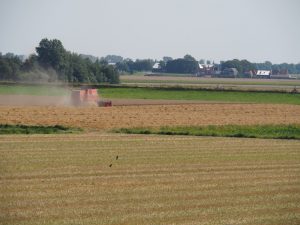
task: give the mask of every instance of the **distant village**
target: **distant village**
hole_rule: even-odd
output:
[[[212,77],[233,78],[237,78],[239,74],[239,72],[236,67],[235,69],[234,67],[230,68],[226,68],[222,70],[221,65],[222,64],[203,64],[199,63],[198,66],[198,72],[194,74],[195,76],[200,77]],[[253,70],[244,71],[243,73],[246,77],[251,78],[272,79],[296,79],[297,77],[292,74],[289,74],[289,73],[288,69],[263,70],[259,70],[251,69]],[[158,73],[161,71],[160,63],[156,62],[153,66],[152,71],[153,74]]]

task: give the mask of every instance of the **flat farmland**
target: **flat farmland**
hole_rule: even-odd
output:
[[[109,107],[65,107],[43,106],[18,107],[10,106],[0,106],[0,124],[7,124],[44,125],[60,125],[84,128],[88,130],[109,130],[115,128],[140,127],[180,126],[199,125],[225,125],[229,124],[244,125],[267,124],[300,124],[300,105],[270,104],[236,104],[228,103],[210,104],[205,103],[201,104],[162,105],[119,106]]]
[[[263,104],[223,102],[208,103],[201,100],[181,99],[147,99],[112,99],[117,106],[109,107],[70,107],[64,95],[44,96],[16,96],[12,93],[1,96],[0,124],[47,125],[59,125],[83,128],[84,132],[80,134],[16,135],[0,135],[0,225],[49,225],[72,224],[78,225],[109,224],[139,225],[148,224],[178,224],[237,225],[241,224],[258,225],[300,224],[300,140],[279,140],[178,136],[138,135],[110,134],[110,129],[144,127],[215,125],[300,124],[300,108],[298,95],[272,96],[278,104],[270,104],[270,99],[261,95],[254,98],[263,100]],[[103,90],[103,96],[107,97],[107,90]]]
[[[252,139],[169,136],[157,136],[106,134],[89,133],[78,135],[22,135],[0,136],[0,224],[12,225],[97,224],[210,224],[220,224],[279,225],[283,224],[296,225],[300,224],[300,141]]]
[[[165,76],[160,75],[156,76],[145,76],[142,74],[138,75],[124,75],[120,76],[121,83],[127,85],[137,85],[143,87],[151,87],[170,86],[195,87],[199,87],[211,89],[220,88],[231,90],[247,90],[260,91],[264,90],[268,91],[286,91],[288,92],[294,89],[296,87],[299,91],[300,85],[299,79],[295,80],[291,79],[261,79],[239,78],[219,78],[197,77],[191,76],[187,74],[183,75],[178,74],[174,76],[165,74]]]
[[[226,84],[249,85],[277,85],[296,86],[300,86],[300,80],[280,79],[261,79],[239,78],[213,78],[201,77],[189,76],[188,74],[184,75],[170,76],[161,76],[163,75],[155,76],[144,76],[144,74],[139,75],[124,75],[120,76],[121,82],[128,83],[133,82],[148,83],[160,83],[158,82],[164,83],[168,82],[172,83],[176,83],[199,84]]]

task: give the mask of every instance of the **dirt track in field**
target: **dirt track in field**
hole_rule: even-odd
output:
[[[212,104],[201,104],[163,105],[118,106],[110,107],[81,107],[77,108],[73,107],[41,106],[29,106],[25,107],[17,106],[0,106],[0,124],[7,124],[52,125],[58,124],[67,126],[87,128],[93,130],[101,130],[126,127],[156,127],[163,126],[206,125],[244,124],[288,124],[295,123],[300,124],[300,106],[294,105],[250,104]]]
[[[0,95],[0,106],[71,106],[70,100],[70,96],[43,96],[23,95]],[[137,105],[171,105],[184,104],[188,104],[207,103],[207,101],[189,100],[162,100],[142,99],[111,99],[114,106]]]
[[[44,96],[24,95],[0,95],[0,106],[66,106],[70,105],[70,97],[68,96]]]

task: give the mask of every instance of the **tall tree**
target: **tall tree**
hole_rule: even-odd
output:
[[[11,53],[9,53],[3,56],[1,54],[0,59],[0,79],[2,80],[6,80],[17,81],[22,63],[18,56],[15,55]]]
[[[199,68],[198,62],[197,61],[182,59],[181,57],[180,59],[176,59],[171,61],[168,61],[166,65],[166,72],[169,73],[181,73],[194,74],[198,72]]]
[[[240,74],[241,73],[242,73],[243,68],[242,67],[240,61],[237,59],[232,59],[234,60],[229,60],[224,62],[223,64],[222,62],[221,69],[224,70],[230,68],[236,68]]]
[[[188,54],[187,53],[184,57],[185,60],[194,61],[196,61],[196,59],[192,56]]]
[[[40,41],[39,45],[36,49],[37,54],[38,58],[37,58],[39,63],[44,67],[46,68],[51,67],[57,71],[60,72],[64,72],[65,66],[66,68],[66,63],[67,53],[60,40],[55,39],[51,40],[49,40],[45,38]]]
[[[163,59],[163,60],[166,64],[167,62],[173,60],[173,58],[168,56],[164,56]]]
[[[123,57],[122,56],[114,55],[108,55],[103,59],[105,60],[109,63],[118,63],[123,61]]]

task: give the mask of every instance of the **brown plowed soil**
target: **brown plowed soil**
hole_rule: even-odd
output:
[[[93,130],[98,130],[127,127],[144,127],[151,126],[153,127],[173,125],[179,126],[188,125],[214,125],[237,124],[288,124],[295,123],[300,124],[300,106],[294,105],[251,104],[214,104],[201,104],[163,105],[116,106],[110,107],[85,107],[45,106],[0,106],[0,124],[18,124],[41,125],[54,125],[58,124],[68,126],[87,128]]]

